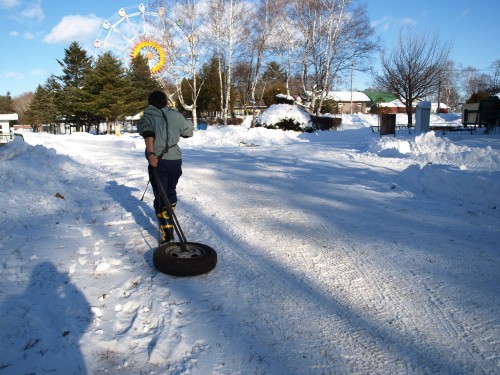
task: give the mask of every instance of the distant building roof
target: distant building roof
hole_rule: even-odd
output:
[[[379,103],[379,106],[382,107],[393,108],[397,107],[399,108],[403,108],[407,107],[398,99],[396,99],[389,102],[383,102]]]
[[[326,94],[326,99],[331,99],[338,102],[342,102],[344,103],[349,102],[352,100],[354,102],[370,102],[371,100],[369,97],[362,92],[356,91],[350,92],[352,91],[331,91]]]
[[[14,113],[15,114],[0,114],[0,121],[13,121],[18,120],[18,114]]]
[[[364,94],[368,96],[373,103],[379,102],[384,103],[391,102],[396,99],[397,99],[396,95],[395,95],[391,93],[379,91],[363,91]]]
[[[143,115],[143,111],[142,111],[138,113],[133,116],[127,116],[126,115],[125,120],[130,121],[135,121],[139,120],[142,116]]]

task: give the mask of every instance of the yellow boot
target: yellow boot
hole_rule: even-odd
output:
[[[174,242],[173,224],[169,215],[168,211],[163,211],[157,214],[159,224],[160,236],[159,241],[160,245],[170,242]]]

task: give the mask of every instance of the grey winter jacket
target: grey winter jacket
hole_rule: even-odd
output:
[[[154,152],[156,156],[159,156],[165,148],[167,135],[167,127],[162,112],[166,115],[168,122],[168,144],[169,148],[167,152],[163,155],[163,159],[170,160],[176,160],[181,159],[182,155],[181,150],[178,144],[180,137],[191,137],[193,134],[193,124],[188,120],[179,112],[166,108],[160,110],[149,104],[145,109],[141,118],[138,123],[137,127],[140,135],[144,137],[144,133],[149,134],[153,133],[154,137]]]

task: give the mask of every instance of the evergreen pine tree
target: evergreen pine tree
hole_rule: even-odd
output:
[[[91,71],[91,59],[83,48],[76,42],[72,42],[67,50],[65,48],[65,55],[62,61],[58,60],[57,61],[61,67],[63,74],[57,78],[61,86],[61,90],[57,96],[57,103],[61,111],[64,115],[65,122],[75,125],[78,132],[82,128],[80,127],[86,125],[88,129],[91,122],[95,122],[95,118],[92,114],[88,112],[88,107],[85,102],[85,96],[81,91],[84,84],[85,76]]]
[[[160,84],[152,75],[146,58],[139,54],[131,60],[129,68],[126,73],[126,77],[128,90],[128,94],[129,98],[127,102],[127,110],[126,108],[127,115],[135,115],[147,105],[147,100],[150,93],[155,90],[160,90]]]
[[[203,83],[200,89],[200,93],[197,104],[197,108],[201,111],[216,112],[220,110],[220,81],[218,73],[218,59],[214,56],[208,63],[204,64],[199,75],[200,79]]]
[[[264,103],[268,106],[272,105],[277,103],[276,95],[281,94],[286,94],[286,75],[282,68],[279,65],[279,64],[273,61],[269,63],[267,67],[262,76],[262,81],[265,82],[265,89],[262,96]]]
[[[7,92],[5,96],[1,95],[0,96],[0,112],[1,114],[5,114],[14,113],[12,97],[11,98],[10,92]]]
[[[268,64],[268,65],[262,76],[262,80],[268,82],[279,82],[284,83],[286,79],[286,74],[279,64],[273,61]]]
[[[60,88],[55,77],[51,76],[43,86],[39,85],[34,94],[33,99],[27,112],[27,118],[34,130],[38,130],[43,126],[49,126],[49,131],[55,133],[56,129],[55,126],[60,119],[60,113],[56,101],[56,93]]]
[[[108,52],[106,52],[98,58],[93,68],[85,78],[83,91],[85,98],[86,111],[90,112],[100,117],[105,120],[107,127],[107,132],[111,134],[111,124],[125,117],[129,98],[130,88],[129,82],[125,77],[125,72],[121,62],[114,57]]]

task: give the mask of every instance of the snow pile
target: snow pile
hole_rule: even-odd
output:
[[[466,169],[473,166],[475,170],[495,171],[500,171],[500,154],[489,145],[478,147],[474,147],[456,144],[446,138],[437,137],[434,132],[429,132],[416,137],[412,150],[412,155],[417,159],[429,164],[444,164],[458,166],[462,169]]]
[[[352,115],[342,115],[342,125],[337,129],[341,131],[344,130],[349,130],[363,128],[373,126],[378,126],[378,117],[376,116],[365,114],[354,114]]]
[[[273,125],[281,121],[287,120],[291,120],[299,124],[302,129],[308,128],[312,126],[312,122],[308,113],[302,110],[296,105],[282,104],[274,104],[267,109],[259,116],[258,121],[262,126],[266,126]]]
[[[254,128],[248,128],[244,126],[230,126],[224,127],[210,126],[205,130],[195,132],[193,137],[182,141],[185,147],[223,147],[246,146],[262,146],[281,145],[299,142],[304,142],[301,139],[301,133],[289,131],[288,132],[278,131],[260,127]]]
[[[477,147],[469,145],[460,145],[447,138],[438,137],[433,131],[412,138],[398,139],[391,137],[385,137],[378,140],[372,140],[369,151],[381,157],[396,158],[410,158],[416,162],[401,173],[401,180],[413,186],[417,187],[428,195],[467,202],[467,205],[477,205],[487,209],[500,207],[500,152],[489,145],[478,143]],[[488,142],[488,138],[482,138],[483,141]]]
[[[463,170],[472,167],[477,170],[492,171],[500,171],[500,153],[489,145],[478,145],[478,147],[457,144],[448,138],[439,137],[433,132],[429,132],[412,138],[407,137],[402,139],[387,137],[372,141],[370,145],[370,151],[382,157],[412,157],[421,164],[442,164],[456,166]]]

